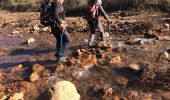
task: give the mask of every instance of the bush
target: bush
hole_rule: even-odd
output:
[[[154,6],[159,8],[159,7],[164,10],[170,9],[169,8],[170,0],[102,0],[103,2],[104,7],[109,9],[110,10],[122,10],[133,8],[138,8],[153,7],[149,5],[154,5]],[[0,8],[3,9],[18,11],[38,11],[40,8],[40,2],[43,0],[0,0]],[[65,0],[64,5],[66,11],[72,11],[77,9],[81,9],[88,5],[87,4],[88,0]]]

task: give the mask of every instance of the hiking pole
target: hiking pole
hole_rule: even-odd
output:
[[[58,64],[58,82],[60,79],[60,72],[61,60],[61,54],[62,46],[63,34],[64,30],[63,30],[60,36],[60,53],[59,54],[60,58]]]
[[[111,35],[110,22],[108,20],[108,28],[109,38],[109,42],[112,48],[111,39],[112,39]]]

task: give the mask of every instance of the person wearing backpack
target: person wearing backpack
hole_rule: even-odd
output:
[[[99,15],[101,14],[108,22],[109,24],[110,20],[108,16],[104,10],[101,4],[102,4],[102,1],[100,0],[89,0],[88,5],[88,10],[86,15],[86,19],[89,25],[90,33],[91,33],[89,39],[88,45],[91,46],[89,47],[94,46],[93,42],[94,42],[96,27],[99,31],[100,33],[100,40],[103,41],[104,39],[104,30],[102,25],[100,21],[99,20]]]
[[[51,30],[56,39],[56,46],[57,52],[55,54],[56,58],[57,56],[57,61],[59,61],[64,62],[65,60],[64,54],[67,49],[68,49],[70,41],[71,41],[70,35],[68,34],[65,24],[65,14],[64,9],[62,3],[63,5],[64,0],[52,0],[54,1],[49,0],[46,6],[44,7],[48,7],[46,9],[49,14],[46,14],[45,18],[43,15],[42,20],[43,18],[46,19],[41,21],[41,22],[44,26],[48,26],[48,24],[51,28]],[[41,19],[41,14],[40,17]]]
[[[55,3],[55,8],[54,17],[55,23],[52,25],[51,26],[52,33],[53,33],[57,41],[56,45],[57,51],[55,55],[58,59],[60,61],[65,61],[64,54],[67,49],[68,49],[70,41],[71,41],[70,35],[68,34],[65,24],[65,13],[62,3],[63,5],[64,0],[56,0]]]

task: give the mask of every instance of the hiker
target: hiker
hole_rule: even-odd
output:
[[[108,22],[109,24],[110,20],[108,16],[104,10],[101,4],[102,4],[102,1],[100,0],[89,0],[88,7],[88,9],[86,17],[87,21],[89,25],[89,28],[91,33],[89,39],[88,45],[91,46],[95,45],[93,43],[94,41],[96,28],[99,30],[100,34],[100,41],[104,41],[104,30],[102,25],[100,21],[99,20],[99,15],[101,14]]]
[[[67,50],[71,39],[69,34],[68,33],[66,29],[65,22],[65,14],[64,9],[62,3],[63,5],[64,0],[55,0],[54,3],[55,1],[54,8],[54,15],[53,13],[54,21],[53,19],[54,23],[51,26],[51,30],[54,35],[56,39],[56,47],[57,51],[55,55],[57,57],[57,61],[65,61],[64,54],[66,50]]]

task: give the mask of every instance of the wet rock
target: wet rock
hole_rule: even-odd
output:
[[[106,88],[104,91],[104,97],[109,96],[111,96],[113,93],[113,89],[111,88]]]
[[[168,93],[164,93],[162,96],[162,100],[170,100],[170,92],[166,92]]]
[[[104,38],[109,38],[110,34],[107,32],[104,33]]]
[[[160,54],[159,52],[157,59],[156,60],[157,62],[166,60],[169,61],[170,61],[170,57],[168,52],[161,52]]]
[[[24,93],[20,92],[22,93],[15,93],[11,98],[10,96],[9,100],[24,100]]]
[[[95,55],[89,53],[85,53],[87,54],[83,55],[83,58],[81,60],[81,66],[93,66],[97,65],[97,59]]]
[[[131,63],[133,64],[129,64],[128,67],[129,68],[130,68],[136,71],[140,70],[140,69],[139,65],[135,64]]]
[[[128,91],[127,93],[127,97],[129,100],[133,99],[137,99],[137,98],[139,95],[140,94],[136,91]]]
[[[15,31],[11,32],[12,35],[19,34],[21,32],[17,31]]]
[[[37,73],[33,72],[30,76],[30,81],[33,82],[38,80],[39,79],[39,75]]]
[[[100,59],[104,59],[105,57],[105,53],[103,53],[101,49],[98,48],[96,51],[96,57]]]
[[[170,36],[158,36],[157,39],[164,41],[170,41]]]
[[[117,64],[121,62],[122,60],[120,56],[116,56],[112,58],[109,63],[112,64]]]
[[[75,51],[75,54],[73,54],[76,58],[81,59],[83,55],[83,53],[79,48],[76,53]]]
[[[28,44],[35,42],[35,39],[34,38],[30,38],[25,42]]]
[[[56,65],[57,66],[53,69],[52,73],[55,75],[57,75],[59,71],[61,71],[65,70],[65,65],[62,64],[58,65],[60,64]]]
[[[168,23],[164,23],[164,25],[163,25],[166,31],[168,31],[170,29],[170,25]]]
[[[73,66],[75,63],[74,59],[70,58],[69,58],[67,62],[68,67],[69,66]]]
[[[36,26],[33,26],[33,30],[37,32],[40,32],[40,27]]]
[[[50,77],[51,74],[49,70],[45,69],[41,71],[40,76],[43,77]]]
[[[44,27],[42,31],[45,32],[49,32],[50,30],[50,28],[49,27],[45,27],[45,29]]]
[[[45,67],[41,65],[37,64],[34,64],[32,68],[33,72],[38,73],[45,69]]]
[[[37,100],[80,100],[80,96],[77,92],[76,88],[73,83],[66,81],[61,81],[57,82],[49,89],[43,94],[39,96]]]
[[[10,74],[11,73],[15,73],[20,72],[24,70],[23,67],[23,66],[24,65],[20,64],[14,67],[9,69]]]
[[[116,76],[116,79],[115,79],[117,83],[123,86],[126,86],[129,80],[127,78],[120,76]]]

